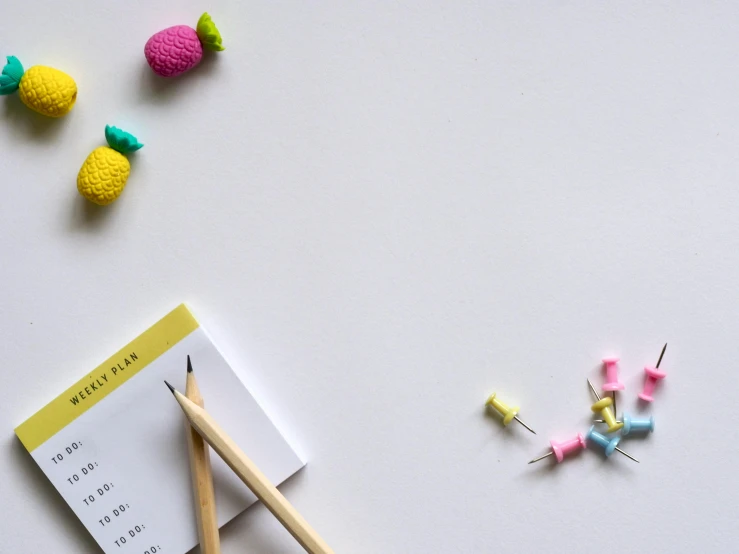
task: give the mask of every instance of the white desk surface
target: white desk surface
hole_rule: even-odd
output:
[[[31,0],[3,5],[1,53],[68,71],[79,84],[78,104],[65,120],[48,120],[27,110],[16,97],[0,98],[2,354],[0,552],[93,553],[97,548],[15,438],[13,427],[181,301],[188,301],[265,409],[309,463],[282,490],[338,553],[383,553],[590,552],[600,544],[611,552],[730,552],[736,550],[737,491],[735,425],[739,266],[739,5],[726,1],[645,7],[638,1],[603,6],[592,2],[309,2],[116,2]],[[646,364],[653,364],[664,341],[670,342],[663,366],[669,374],[654,406],[658,429],[650,439],[623,441],[641,465],[589,451],[553,469],[525,464],[545,449],[551,436],[563,438],[588,428],[590,398],[584,378],[600,378],[598,362],[604,354],[620,354],[627,391],[620,405],[631,408]],[[142,54],[148,36],[170,24],[194,24],[204,8],[214,16],[228,49],[183,78],[167,82],[152,75]],[[128,187],[116,204],[100,210],[76,196],[75,175],[88,153],[102,143],[105,123],[122,126],[146,144],[136,157]],[[299,547],[262,506],[237,518],[223,532],[224,553],[299,553]],[[482,403],[492,389],[522,405],[521,416],[539,436],[483,416]]]

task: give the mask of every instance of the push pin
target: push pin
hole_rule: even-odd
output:
[[[486,406],[490,406],[503,416],[503,423],[505,427],[514,419],[532,433],[536,434],[534,430],[527,425],[517,416],[520,407],[511,407],[501,400],[496,398],[496,393],[492,393],[486,402]]]
[[[578,451],[586,447],[586,441],[584,436],[579,432],[576,437],[562,442],[558,442],[554,440],[550,440],[551,451],[543,455],[528,462],[528,464],[533,464],[550,456],[554,455],[558,463],[561,463],[566,455],[574,451]]]
[[[646,379],[641,393],[638,394],[639,398],[647,402],[653,402],[653,392],[658,381],[666,377],[666,373],[658,369],[661,362],[667,346],[667,344],[665,344],[662,350],[656,365],[655,367],[645,367],[644,370],[646,374]]]
[[[623,420],[624,425],[622,431],[622,436],[627,436],[633,432],[642,433],[650,433],[654,431],[654,417],[651,416],[647,419],[633,419],[628,413],[624,413]],[[603,422],[603,419],[596,419],[595,422]]]
[[[600,412],[603,419],[608,426],[608,432],[612,433],[621,429],[624,425],[623,423],[617,421],[611,408],[613,402],[610,397],[601,398],[593,386],[590,380],[588,379],[588,383],[593,394],[596,398],[597,402],[591,406],[591,410],[595,413]]]
[[[607,357],[602,359],[606,372],[606,381],[602,386],[603,391],[612,393],[614,415],[617,416],[616,399],[616,391],[622,390],[626,387],[618,380],[618,366],[619,358],[615,357]]]
[[[586,439],[602,447],[607,458],[615,451],[617,451],[635,462],[640,463],[637,459],[627,453],[618,447],[621,437],[608,438],[595,430],[595,426],[591,426],[586,436]]]

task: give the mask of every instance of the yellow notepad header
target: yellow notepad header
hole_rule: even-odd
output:
[[[15,429],[16,434],[30,453],[35,449],[124,383],[200,326],[184,303],[171,312],[99,366],[60,395]]]

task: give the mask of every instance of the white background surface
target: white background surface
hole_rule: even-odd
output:
[[[0,450],[2,552],[96,553],[94,544],[12,434],[13,427],[181,301],[186,300],[308,466],[282,489],[338,553],[589,552],[600,544],[612,552],[730,552],[736,549],[735,413],[739,210],[739,70],[739,7],[733,2],[654,4],[451,2],[97,2],[38,0],[3,4],[1,53],[66,70],[78,80],[79,102],[69,117],[55,122],[29,112],[16,97],[0,99],[2,353],[0,421],[6,437]],[[652,437],[622,444],[641,464],[588,452],[554,469],[525,463],[545,449],[549,436],[565,438],[588,427],[590,398],[584,381],[605,354],[621,354],[628,406],[641,384],[641,366],[654,363],[664,340],[670,343],[663,366],[669,374],[654,406],[658,429]],[[202,9],[210,10],[228,48],[182,79],[164,82],[151,74],[142,54],[148,36],[170,24],[195,24]],[[88,153],[102,143],[106,122],[128,129],[143,141],[125,194],[106,210],[86,204],[75,192],[75,175]],[[261,506],[239,517],[223,531],[224,552],[294,553],[300,549]],[[493,389],[522,405],[521,417],[540,433],[538,437],[483,416],[482,402]]]

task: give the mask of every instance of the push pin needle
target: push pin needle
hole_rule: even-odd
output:
[[[617,417],[617,413],[616,396],[616,390],[612,391],[612,399],[613,405],[614,417]]]
[[[536,432],[521,420],[518,416],[514,416],[514,419],[532,433],[535,434],[536,434]]]
[[[601,399],[600,395],[598,393],[594,387],[589,379],[587,381],[590,388],[597,401],[600,401]]]
[[[668,343],[665,343],[659,357],[655,367],[658,368],[659,368],[661,362],[666,350],[667,344]]]
[[[554,453],[551,449],[549,452],[528,462],[528,464],[532,464],[542,460],[550,456],[554,455]]]

